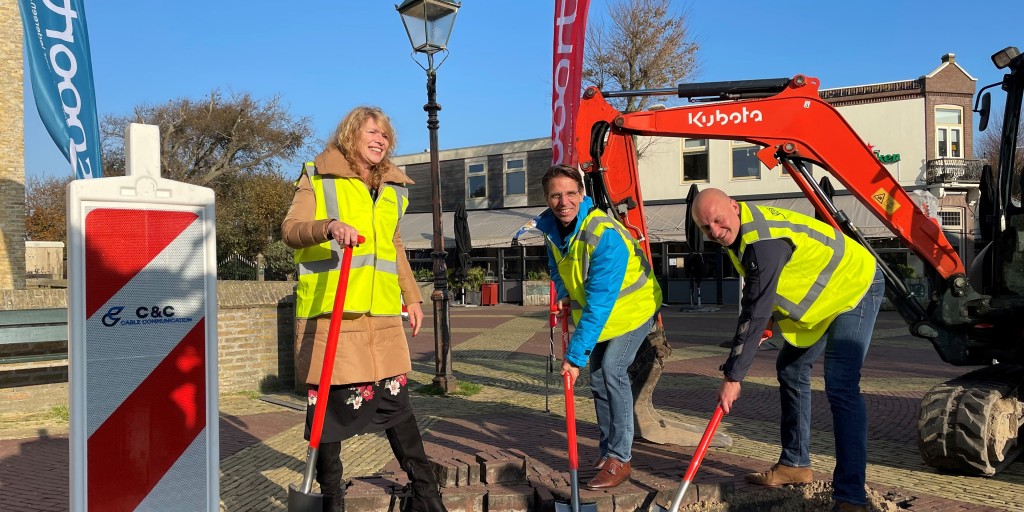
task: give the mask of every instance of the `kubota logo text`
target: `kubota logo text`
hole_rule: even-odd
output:
[[[717,109],[713,112],[705,112],[701,111],[689,113],[688,121],[690,125],[695,125],[699,127],[709,127],[717,125],[736,124],[742,124],[750,122],[760,122],[763,120],[762,113],[758,110],[749,110],[744,106],[741,111],[733,112],[723,112]]]

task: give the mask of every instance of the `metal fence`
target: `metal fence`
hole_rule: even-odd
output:
[[[217,278],[220,280],[262,280],[262,266],[259,264],[260,256],[251,259],[238,253],[233,253],[217,263]]]

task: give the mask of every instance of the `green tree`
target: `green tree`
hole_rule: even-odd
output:
[[[276,240],[263,249],[266,264],[265,279],[270,280],[288,280],[293,277],[296,270],[294,259],[294,251],[281,240]]]
[[[233,93],[226,97],[218,89],[199,101],[183,97],[160,105],[144,105],[136,107],[131,115],[104,117],[102,124],[104,172],[108,175],[124,175],[124,134],[128,123],[142,123],[160,126],[161,173],[164,178],[216,188],[217,184],[233,176],[271,172],[309,152],[307,142],[312,134],[312,123],[308,117],[294,119],[282,104],[279,95],[266,100],[255,99],[248,93]]]
[[[63,177],[55,177],[51,176],[42,178],[30,177],[26,182],[26,209],[25,226],[27,239],[37,241],[57,241],[66,242],[66,188],[72,179],[71,175]]]
[[[278,261],[290,260],[291,255],[271,247],[280,239],[279,228],[289,206],[294,190],[292,182],[298,171],[296,161],[312,152],[308,142],[312,133],[311,119],[292,117],[276,96],[267,100],[256,100],[246,93],[226,96],[215,90],[202,100],[178,99],[156,106],[138,106],[131,115],[105,117],[101,125],[104,171],[107,176],[125,175],[124,131],[130,122],[156,125],[160,127],[161,177],[212,188],[216,194],[217,248],[220,259],[237,252],[250,260],[268,249],[278,256],[273,271],[282,276],[292,271],[280,270]],[[70,178],[29,179],[26,189],[26,228],[30,239],[66,241],[65,190]]]
[[[217,249],[221,258],[233,253],[238,253],[251,258],[257,254],[266,252],[267,247],[280,238],[279,230],[281,222],[286,214],[292,198],[294,187],[291,181],[274,172],[261,171],[256,173],[226,178],[219,186],[219,191],[216,198],[217,232]]]

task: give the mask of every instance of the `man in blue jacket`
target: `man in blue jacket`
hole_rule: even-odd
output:
[[[576,169],[563,165],[554,165],[544,174],[542,182],[549,209],[538,218],[537,227],[546,237],[550,273],[556,286],[560,306],[570,306],[576,328],[562,363],[561,374],[570,373],[574,383],[580,368],[591,362],[590,379],[600,433],[600,456],[593,466],[601,471],[585,486],[590,489],[603,489],[617,486],[629,477],[634,422],[632,391],[627,371],[645,337],[651,330],[663,296],[646,256],[639,244],[620,223],[595,207],[592,200],[584,195],[582,177]]]

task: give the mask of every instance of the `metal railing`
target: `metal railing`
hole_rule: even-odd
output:
[[[258,255],[253,260],[238,253],[233,253],[217,263],[217,278],[220,280],[263,280],[264,267],[262,255]]]
[[[961,183],[980,183],[984,165],[987,163],[983,160],[969,160],[954,158],[940,158],[938,159],[928,160],[926,166],[926,184],[932,184],[957,182]]]

